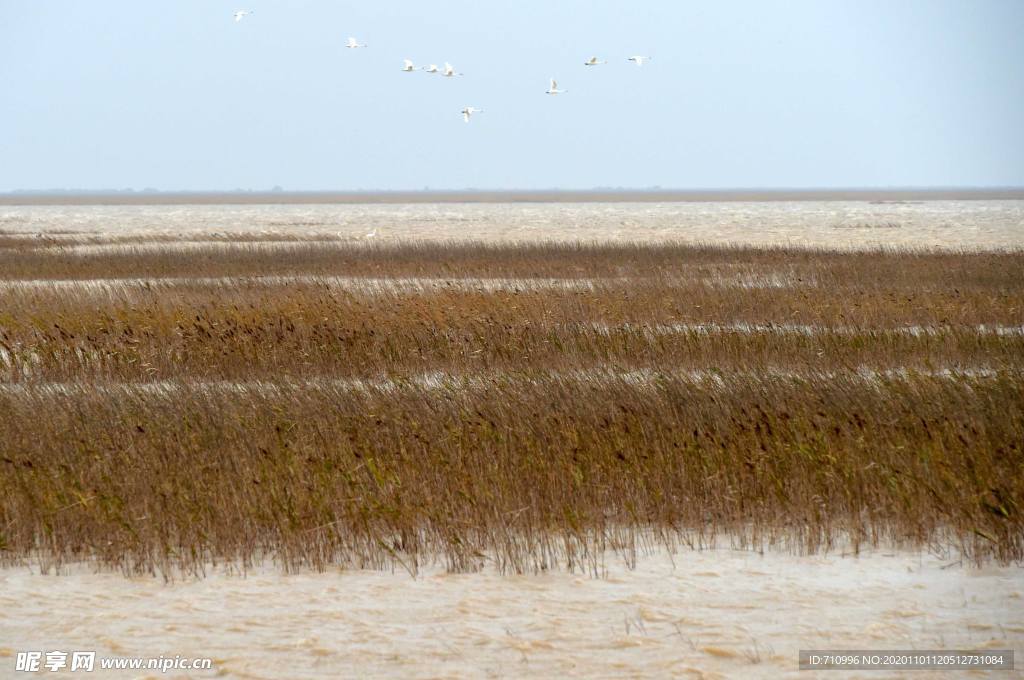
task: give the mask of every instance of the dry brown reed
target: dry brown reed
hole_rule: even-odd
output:
[[[268,557],[289,568],[347,565],[409,568],[440,556],[452,570],[472,570],[491,560],[504,571],[591,567],[605,549],[631,551],[643,543],[703,542],[721,534],[754,548],[782,542],[799,551],[871,545],[952,546],[973,559],[1024,560],[1024,253],[838,252],[668,246],[301,243],[280,252],[240,247],[187,253],[146,250],[69,251],[0,238],[0,562],[35,558],[47,566],[86,558],[129,572],[200,571],[211,562],[251,563]],[[94,280],[114,277],[135,282],[96,288]]]

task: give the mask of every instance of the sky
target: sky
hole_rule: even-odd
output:
[[[1024,186],[1024,0],[634,0],[386,0],[172,0],[0,0],[0,191],[54,188],[196,190],[270,189],[333,190],[674,188],[774,188]],[[420,64],[451,62],[465,76],[454,78],[400,71],[404,57]],[[466,125],[459,113],[466,105],[485,109]],[[642,69],[625,60],[635,53],[653,57]],[[568,94],[544,95],[552,76]],[[345,49],[349,35],[369,45],[364,50]],[[245,8],[254,14],[235,24],[232,12]],[[593,54],[610,63],[594,67],[582,65]]]

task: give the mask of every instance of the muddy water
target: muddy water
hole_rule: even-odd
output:
[[[977,569],[935,556],[880,551],[860,556],[800,556],[719,549],[644,556],[633,571],[611,556],[604,579],[566,573],[503,577],[491,572],[456,575],[428,569],[415,580],[407,574],[357,571],[283,576],[271,566],[244,577],[219,573],[167,585],[156,579],[132,579],[75,568],[60,577],[44,576],[29,567],[0,570],[0,678],[12,675],[16,650],[97,650],[101,656],[187,656],[215,658],[215,673],[227,678],[450,677],[761,677],[796,676],[799,648],[1024,648],[1024,568],[991,566]],[[924,671],[914,677],[941,677]]]
[[[52,206],[0,206],[0,230],[49,234],[159,235],[186,238],[214,232],[228,234],[322,234],[326,236],[361,239],[374,232],[376,239],[476,239],[492,241],[551,240],[677,240],[721,243],[782,244],[831,247],[914,246],[987,248],[1024,246],[1024,201],[1003,200],[876,203],[865,201],[738,202],[702,203],[320,205]]]

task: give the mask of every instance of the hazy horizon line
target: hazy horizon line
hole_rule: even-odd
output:
[[[675,188],[649,187],[645,188],[599,187],[584,189],[496,189],[476,188],[454,189],[289,190],[279,187],[268,189],[201,190],[115,189],[25,189],[0,192],[0,205],[135,205],[236,203],[255,204],[293,203],[460,203],[517,202],[626,202],[807,201],[867,200],[872,201],[951,200],[1024,200],[1024,186],[908,186],[904,187],[801,187]]]
[[[421,188],[339,188],[287,189],[280,185],[275,185],[269,188],[176,188],[172,189],[149,187],[110,187],[98,188],[76,187],[20,188],[0,190],[0,195],[22,194],[75,193],[87,194],[102,193],[185,193],[192,194],[215,193],[338,193],[430,193],[481,192],[504,193],[543,192],[594,192],[611,191],[634,192],[692,192],[797,191],[905,191],[980,190],[1024,190],[1024,185],[953,184],[949,185],[906,184],[902,185],[830,185],[826,186],[782,185],[715,186],[681,187],[654,185],[641,187],[601,185],[590,187],[516,187],[512,188],[478,187],[445,188],[425,186]]]

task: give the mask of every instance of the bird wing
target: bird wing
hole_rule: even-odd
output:
[[[405,58],[404,62],[404,66],[407,68],[413,67],[414,65],[412,61]]]
[[[555,79],[551,79],[550,82],[550,88],[552,91],[557,90],[557,82]]]
[[[470,121],[470,111],[466,110],[465,110],[461,113],[463,113],[464,121],[467,123],[471,122]]]

